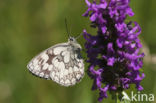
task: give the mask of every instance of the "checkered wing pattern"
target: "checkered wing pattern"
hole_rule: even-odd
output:
[[[70,45],[67,43],[62,43],[51,47],[41,53],[32,59],[27,66],[27,67],[31,73],[38,77],[48,79],[50,79],[61,85],[65,86],[69,86],[74,85],[81,80],[81,79],[84,75],[84,67],[83,60],[81,56],[80,51],[79,49],[75,49],[72,45]]]

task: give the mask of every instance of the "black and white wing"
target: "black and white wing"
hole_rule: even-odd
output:
[[[79,51],[74,51],[68,43],[61,43],[63,44],[58,44],[49,48],[38,55],[31,60],[27,66],[27,67],[31,73],[39,77],[47,79],[51,79],[57,83],[64,86],[70,86],[75,84],[81,80],[81,79],[84,75],[84,67],[83,60]]]

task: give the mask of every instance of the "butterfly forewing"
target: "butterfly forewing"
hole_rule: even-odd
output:
[[[33,73],[35,75],[39,77],[47,79],[51,79],[59,84],[63,85],[64,86],[68,86],[73,85],[80,81],[84,74],[84,67],[83,60],[81,57],[80,51],[75,51],[72,46],[67,43],[61,43],[63,44],[58,44],[49,48],[38,55],[32,59],[28,65],[28,67],[29,71]]]

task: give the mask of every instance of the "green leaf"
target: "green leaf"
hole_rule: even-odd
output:
[[[117,102],[115,103],[121,103],[119,98],[117,98]]]

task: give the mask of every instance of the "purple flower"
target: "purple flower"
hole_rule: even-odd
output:
[[[139,25],[135,22],[129,21],[131,22],[126,23],[125,20],[127,16],[133,16],[134,14],[132,10],[129,6],[129,4],[130,0],[100,0],[100,2],[97,2],[97,0],[94,0],[93,3],[92,3],[87,0],[85,0],[88,7],[88,10],[82,15],[90,18],[91,23],[91,27],[96,28],[97,28],[97,34],[93,36],[93,35],[89,34],[85,29],[83,32],[84,37],[86,41],[85,46],[88,58],[87,61],[90,64],[88,70],[88,75],[94,80],[92,90],[97,90],[98,88],[100,96],[98,100],[101,101],[105,98],[107,97],[107,91],[113,92],[117,92],[122,91],[129,88],[131,83],[132,84],[136,84],[136,88],[141,91],[143,88],[140,84],[141,80],[145,77],[144,73],[140,72],[140,70],[142,67],[143,63],[142,58],[144,57],[144,53],[140,53],[139,51],[142,46],[138,37],[138,36],[141,32],[141,29]]]

